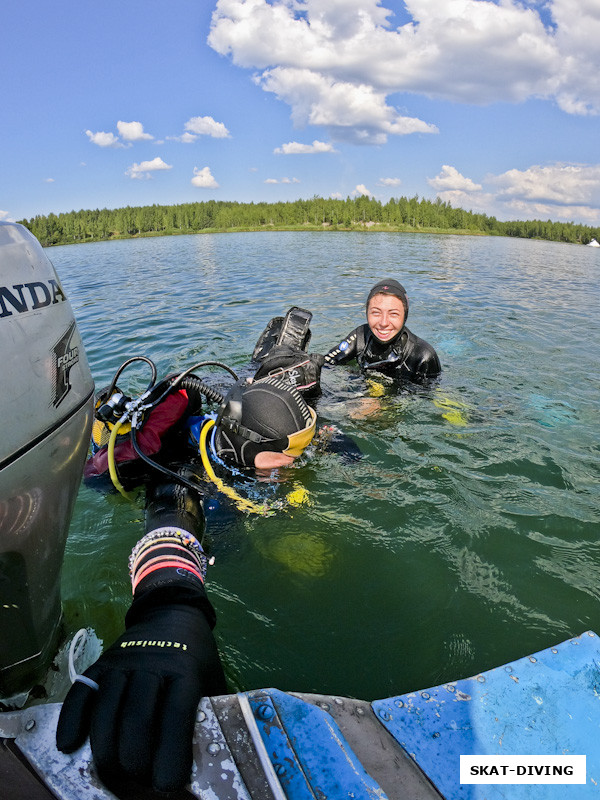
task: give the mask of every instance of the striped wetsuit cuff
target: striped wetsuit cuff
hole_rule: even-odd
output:
[[[165,527],[153,530],[144,536],[135,546],[129,558],[129,570],[134,594],[139,583],[146,577],[163,569],[176,569],[180,575],[195,575],[203,584],[208,561],[200,543],[194,535],[178,527]]]

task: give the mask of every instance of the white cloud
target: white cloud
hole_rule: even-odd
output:
[[[265,184],[299,184],[300,180],[296,178],[283,177],[282,179],[269,178],[264,181]]]
[[[518,219],[536,219],[569,222],[577,222],[592,226],[600,226],[600,209],[587,206],[566,205],[558,204],[554,205],[541,203],[534,203],[515,200],[505,204],[505,218]]]
[[[133,142],[134,141],[149,140],[153,139],[153,136],[144,132],[142,123],[135,121],[130,122],[118,121],[117,126],[119,133],[124,140]]]
[[[363,184],[358,184],[352,192],[352,196],[367,196],[372,197],[373,193]]]
[[[134,179],[150,179],[152,172],[172,169],[172,165],[167,164],[159,157],[157,157],[152,160],[143,161],[140,163],[135,163],[126,170],[125,174]]]
[[[428,180],[441,200],[457,207],[496,216],[501,219],[552,219],[562,221],[581,221],[590,225],[600,225],[600,164],[592,165],[558,163],[544,166],[534,165],[524,170],[512,169],[498,175],[487,175],[481,185],[460,174],[456,168],[445,165],[437,177]]]
[[[53,178],[48,178],[44,179],[44,182],[49,183],[54,183],[55,181],[55,179]]]
[[[312,125],[325,127],[333,139],[350,141],[357,144],[384,144],[389,134],[402,135],[413,133],[438,133],[437,128],[416,118],[403,116],[395,109],[386,104],[385,94],[364,83],[357,85],[347,81],[340,81],[307,69],[279,68],[268,70],[254,80],[266,90],[274,93],[292,107],[292,120],[297,127]]]
[[[193,171],[194,176],[191,180],[192,185],[199,188],[219,188],[219,185],[213,176],[209,167],[207,166],[201,169],[195,167]]]
[[[122,148],[126,146],[111,132],[107,132],[99,131],[94,133],[90,130],[86,130],[85,132],[91,142],[102,148]]]
[[[499,195],[504,198],[515,198],[519,200],[549,202],[567,206],[594,203],[600,206],[600,165],[587,165],[559,163],[545,166],[536,165],[524,170],[513,169],[492,178],[491,182],[500,187]]]
[[[288,104],[296,126],[324,126],[333,140],[344,139],[358,143],[383,144],[390,135],[437,132],[435,125],[406,115],[388,101],[389,96],[397,93],[418,94],[454,102],[485,105],[495,102],[517,103],[533,97],[555,101],[566,113],[600,114],[600,9],[597,0],[431,0],[404,0],[403,25],[394,25],[393,3],[381,0],[218,0],[212,19],[208,43],[216,51],[231,58],[234,64],[253,71],[256,83]]]
[[[0,210],[0,221],[7,221],[11,222],[15,220],[13,218],[10,213],[10,212],[2,210]]]
[[[552,0],[551,7],[553,19],[556,25],[556,42],[563,61],[562,71],[556,78],[555,96],[560,107],[568,113],[583,114],[596,114],[600,112],[600,84],[598,80],[600,49],[598,45],[600,38],[600,10],[597,0]]]
[[[296,142],[289,142],[274,150],[274,154],[282,154],[286,155],[301,154],[330,153],[335,153],[339,151],[336,151],[331,143],[325,143],[315,139],[312,144],[304,144]]]
[[[378,186],[389,187],[395,187],[400,186],[402,182],[400,178],[394,178],[391,177],[387,178],[380,178],[377,184]]]
[[[492,216],[497,216],[501,218],[507,218],[504,207],[498,204],[497,197],[494,193],[486,192],[469,192],[458,189],[450,189],[437,192],[437,197],[444,202],[449,204],[454,208],[459,208],[477,213],[483,213]]]
[[[482,186],[473,182],[470,178],[467,178],[460,174],[456,168],[448,165],[444,165],[440,173],[433,179],[427,179],[428,183],[438,192],[445,191],[449,191],[472,192],[481,190]]]
[[[188,132],[186,132],[180,136],[171,136],[165,137],[169,140],[177,141],[188,144],[197,141],[198,136]]]
[[[214,138],[230,138],[230,133],[224,124],[216,121],[210,116],[202,117],[199,116],[190,118],[186,123],[184,127],[186,132],[190,134],[203,135],[207,135]]]

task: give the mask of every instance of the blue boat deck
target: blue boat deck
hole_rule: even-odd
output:
[[[591,631],[547,649],[467,679],[370,703],[347,698],[287,693],[272,688],[202,700],[199,706],[194,744],[195,766],[187,795],[207,800],[438,800],[592,800],[600,795],[600,638]],[[54,733],[60,706],[53,704],[0,715],[0,774],[4,800],[49,800],[111,800],[115,797],[102,786],[95,773],[88,743],[71,757],[59,753],[54,746]],[[460,783],[460,756],[539,758],[586,756],[586,783],[557,783]]]

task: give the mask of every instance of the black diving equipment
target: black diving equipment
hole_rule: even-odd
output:
[[[116,391],[96,408],[96,416],[99,421],[106,423],[116,423],[125,413],[127,409],[127,404],[132,400],[120,391]]]
[[[320,373],[325,360],[321,354],[308,354],[303,351],[298,351],[286,346],[276,346],[271,349],[254,376],[256,381],[266,377],[274,377],[289,384],[300,393],[307,397],[314,397],[320,394]]]
[[[285,346],[296,351],[300,350],[305,351],[311,338],[310,323],[313,314],[307,310],[293,305],[288,311],[284,317],[279,316],[271,319],[258,340],[252,355],[252,360],[262,362],[274,347]]]
[[[192,481],[150,458],[140,447],[137,438],[137,431],[141,429],[149,413],[156,408],[173,392],[182,389],[195,398],[195,403],[200,404],[202,395],[211,402],[222,403],[224,399],[222,394],[193,375],[194,370],[207,366],[216,366],[225,370],[237,380],[237,374],[226,365],[215,361],[201,361],[176,376],[170,376],[156,384],[156,366],[146,357],[134,357],[121,365],[108,389],[101,393],[97,406],[96,417],[102,409],[104,416],[111,418],[106,420],[96,419],[93,440],[97,447],[107,444],[108,456],[108,469],[113,484],[121,494],[128,497],[119,476],[115,454],[115,445],[120,434],[129,434],[132,447],[138,457],[154,469],[192,490],[200,492],[200,487]],[[150,364],[152,369],[152,378],[144,392],[136,399],[127,398],[117,387],[117,381],[126,366],[136,361],[144,361]],[[119,411],[122,411],[121,417],[112,422]]]
[[[225,457],[247,467],[254,466],[254,460],[257,454],[264,451],[281,452],[293,458],[300,455],[313,438],[316,426],[316,413],[306,403],[300,393],[288,384],[272,377],[248,383],[238,381],[231,389],[219,411],[216,422],[215,450],[220,457]]]
[[[151,458],[140,444],[139,435],[141,430],[154,432],[154,416],[170,403],[187,403],[186,418],[201,414],[202,397],[219,405],[217,420],[205,418],[198,441],[198,447],[207,476],[243,510],[261,514],[270,513],[266,507],[241,497],[216,476],[209,462],[207,440],[208,432],[214,427],[211,436],[211,447],[216,457],[244,467],[253,467],[256,454],[263,451],[279,451],[293,458],[300,455],[313,438],[316,424],[316,414],[290,385],[272,378],[251,382],[239,380],[233,370],[220,362],[200,362],[179,375],[171,376],[156,384],[152,383],[138,399],[126,399],[114,380],[110,387],[115,391],[108,402],[100,403],[98,409],[109,406],[105,416],[115,417],[119,410],[124,409],[122,416],[115,423],[96,420],[95,445],[107,448],[97,453],[99,458],[104,453],[104,464],[115,487],[124,496],[129,497],[119,475],[117,461],[123,459],[138,459],[176,483],[202,495],[203,491],[193,474],[180,470],[176,472],[159,459]],[[191,373],[203,366],[216,366],[225,370],[237,380],[226,397]],[[167,430],[183,414],[183,407],[162,430]],[[115,449],[117,441],[126,444],[127,457],[121,447],[117,460]],[[190,402],[178,398],[178,390],[184,390]]]
[[[397,365],[402,360],[402,356],[393,350],[385,359],[383,359],[378,361],[361,363],[361,368],[365,370],[376,370],[382,367],[393,365]]]
[[[252,359],[260,365],[254,376],[256,381],[266,377],[275,377],[287,383],[305,396],[316,397],[320,392],[320,374],[325,358],[318,354],[310,354],[305,351],[312,335],[309,326],[312,316],[310,311],[294,306],[287,313],[285,317],[275,317],[270,320],[255,346]]]

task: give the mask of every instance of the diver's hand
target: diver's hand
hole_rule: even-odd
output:
[[[89,732],[92,754],[100,777],[111,789],[131,779],[160,791],[174,791],[183,787],[189,780],[192,763],[192,741],[197,707],[202,696],[220,694],[226,692],[224,678],[209,620],[197,603],[188,604],[179,590],[159,588],[144,592],[133,603],[127,616],[127,631],[84,673],[99,689],[76,680],[64,701],[57,726],[57,748],[67,754],[82,746]]]

